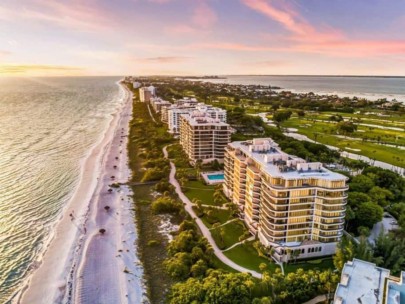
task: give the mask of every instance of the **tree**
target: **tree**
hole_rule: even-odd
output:
[[[335,255],[333,258],[333,262],[335,266],[339,271],[340,272],[343,268],[344,264],[348,261],[350,261],[354,258],[355,252],[354,244],[353,243],[347,236],[343,236],[340,242],[338,242]]]
[[[370,202],[371,200],[371,199],[367,194],[360,192],[349,192],[348,196],[348,200],[349,206],[353,208],[353,209],[357,209],[358,206],[365,202]],[[356,185],[355,184],[355,188],[357,188],[360,186]]]
[[[359,206],[357,211],[356,214],[356,219],[359,226],[364,226],[370,228],[372,228],[374,224],[382,220],[383,216],[383,208],[377,204],[370,202],[365,202]]]
[[[191,278],[184,282],[175,284],[172,288],[172,292],[169,298],[171,303],[179,304],[200,303],[211,303],[232,304],[234,303],[247,304],[252,302],[252,298],[251,291],[254,286],[251,275],[244,273],[226,273],[216,270],[208,271],[208,275],[201,280],[198,280]]]
[[[377,203],[378,204],[382,207],[386,207],[388,203],[387,200],[392,200],[393,198],[393,194],[388,189],[384,189],[378,186],[375,186],[369,190],[368,194],[373,202]]]
[[[287,111],[276,111],[273,115],[273,121],[275,121],[278,125],[283,122],[287,120],[291,117],[292,113],[293,112],[289,110]]]
[[[305,116],[305,111],[301,110],[298,110],[297,113],[298,117],[300,117],[301,118]]]
[[[350,221],[354,220],[356,216],[355,212],[353,210],[350,206],[347,206],[346,209],[345,222],[346,220],[346,230],[348,229]]]
[[[192,276],[195,277],[203,277],[205,274],[208,268],[205,261],[201,259],[200,259],[192,266],[190,271]]]
[[[361,174],[354,177],[352,179],[349,183],[349,187],[350,191],[357,192],[364,192],[362,193],[368,192],[373,186],[374,188],[374,183],[372,179],[365,175]]]
[[[336,127],[339,132],[345,135],[351,134],[357,130],[357,125],[356,125],[352,122],[346,121],[342,121],[338,123]]]
[[[165,259],[164,265],[167,273],[172,277],[176,279],[185,279],[188,277],[190,269],[191,259],[190,254],[183,252],[179,252],[172,257],[166,260]]]

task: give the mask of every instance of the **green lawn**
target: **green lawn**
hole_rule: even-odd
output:
[[[205,225],[209,228],[211,228],[214,223],[217,222],[221,224],[225,223],[226,222],[231,219],[232,219],[231,214],[232,213],[228,210],[220,209],[213,209],[212,215],[213,213],[213,218],[210,218],[206,215],[204,215],[201,219]],[[205,212],[208,212],[210,210],[207,208],[203,208]]]
[[[316,269],[323,270],[330,269],[335,270],[335,267],[333,263],[333,258],[329,257],[327,258],[323,258],[305,261],[297,261],[297,263],[285,264],[283,266],[286,274],[291,272],[295,272],[297,269],[301,268],[305,270]]]
[[[240,241],[239,240],[240,236],[242,236],[247,230],[244,225],[242,221],[238,220],[236,220],[225,225],[212,230],[211,229],[211,233],[216,243],[221,249],[225,249]],[[224,233],[224,237],[223,242],[221,240],[220,233],[221,229],[222,229]]]
[[[214,205],[213,195],[215,190],[215,186],[212,186],[206,185],[201,181],[197,180],[199,181],[188,181],[183,189],[185,195],[191,200],[195,198],[199,200],[204,204],[209,205]]]
[[[218,269],[222,269],[229,272],[234,272],[234,273],[238,272],[238,271],[232,268],[225,264],[221,261],[214,255],[212,257],[212,262],[214,267]]]
[[[247,242],[237,246],[228,251],[225,251],[224,254],[230,259],[236,263],[248,269],[253,270],[260,272],[259,265],[264,262],[268,267],[267,269],[271,272],[275,271],[279,266],[272,261],[266,258],[259,256],[255,248],[253,247],[252,242]]]

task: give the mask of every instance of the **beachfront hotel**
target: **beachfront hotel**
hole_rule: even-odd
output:
[[[204,163],[208,163],[216,160],[221,163],[224,161],[224,156],[225,148],[230,141],[231,129],[229,125],[218,118],[213,118],[211,112],[206,112],[197,110],[185,115],[180,115],[180,143],[192,163],[196,163],[199,159]],[[216,117],[218,117],[218,112]]]
[[[354,258],[353,261],[346,262],[342,270],[341,279],[336,289],[333,303],[338,304],[363,303],[372,304],[398,304],[403,303],[405,296],[405,281],[404,283],[405,272],[401,272],[400,277],[395,277],[390,274],[390,270],[376,266],[376,264]]]
[[[257,236],[261,243],[268,248],[274,248],[274,257],[281,261],[286,261],[292,258],[308,258],[334,254],[337,242],[341,239],[343,232],[348,187],[346,184],[347,178],[340,174],[327,170],[318,162],[309,163],[302,159],[283,152],[273,140],[269,138],[229,143],[225,151],[225,174],[224,193],[232,202],[238,205],[241,212],[241,216],[247,225],[251,233]]]

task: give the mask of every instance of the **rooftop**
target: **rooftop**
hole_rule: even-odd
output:
[[[260,164],[265,172],[269,173],[272,177],[281,177],[287,179],[293,179],[309,177],[321,178],[331,180],[343,180],[348,179],[343,175],[331,171],[323,167],[321,163],[317,162],[307,162],[303,159],[283,152],[275,142],[270,138],[258,138],[250,141],[240,141],[229,143],[233,148],[240,149],[245,154],[252,158]]]
[[[193,111],[187,115],[181,115],[182,118],[187,120],[188,121],[190,125],[194,126],[201,125],[207,125],[224,126],[229,127],[229,124],[223,122],[222,123],[220,119],[216,119],[212,118],[209,116],[204,112],[197,111]]]
[[[385,279],[390,275],[390,271],[386,269],[378,267],[375,264],[356,259],[352,259],[354,260],[346,263],[342,271],[341,282],[338,284],[335,295],[335,304],[341,304],[360,303],[367,304],[382,303],[384,292]]]

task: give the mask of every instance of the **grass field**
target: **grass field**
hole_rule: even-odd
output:
[[[225,225],[212,230],[211,229],[211,233],[216,243],[221,249],[225,249],[230,247],[234,244],[240,241],[239,240],[239,239],[247,230],[244,225],[242,221],[238,220],[229,223]],[[221,241],[220,231],[222,230],[223,232],[223,241]]]
[[[205,225],[209,228],[211,228],[213,224],[218,223],[223,224],[227,222],[228,220],[232,219],[230,210],[218,209],[213,209],[211,218],[208,215],[204,215],[201,219]],[[205,213],[206,213],[210,210],[207,208],[203,208]]]
[[[214,201],[213,196],[215,190],[215,186],[206,185],[201,181],[188,181],[183,189],[184,192],[187,197],[191,200],[196,199],[201,200],[202,204],[209,205],[214,205]]]
[[[259,256],[255,248],[253,247],[252,242],[247,242],[237,246],[229,250],[224,252],[227,257],[236,263],[248,269],[260,272],[259,265],[264,262],[267,266],[267,269],[272,272],[279,266],[272,261],[266,258]]]

